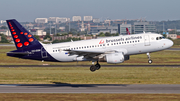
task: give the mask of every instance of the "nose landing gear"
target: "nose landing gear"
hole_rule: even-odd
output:
[[[90,71],[94,72],[95,71],[100,69],[101,67],[101,66],[98,62],[97,60],[97,62],[94,66],[94,62],[92,62],[92,66],[90,67]]]
[[[150,58],[150,53],[147,53],[148,59],[149,59],[148,62],[150,64],[153,62]]]

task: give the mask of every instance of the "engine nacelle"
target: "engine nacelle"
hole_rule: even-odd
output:
[[[124,56],[123,53],[114,53],[110,54],[106,54],[106,59],[107,63],[120,63],[124,62],[125,58],[124,60]]]

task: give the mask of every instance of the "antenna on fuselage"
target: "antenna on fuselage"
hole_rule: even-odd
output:
[[[142,32],[145,33],[145,31]]]

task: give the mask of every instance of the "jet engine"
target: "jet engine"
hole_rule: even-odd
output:
[[[98,60],[102,62],[113,63],[121,63],[125,61],[125,60],[129,60],[129,55],[125,55],[122,53],[114,53],[110,54],[107,54],[102,58]]]

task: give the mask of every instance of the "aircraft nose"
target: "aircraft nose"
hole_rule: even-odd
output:
[[[173,47],[174,42],[173,44],[173,41],[168,39],[166,42],[166,45],[169,49],[172,45]]]

